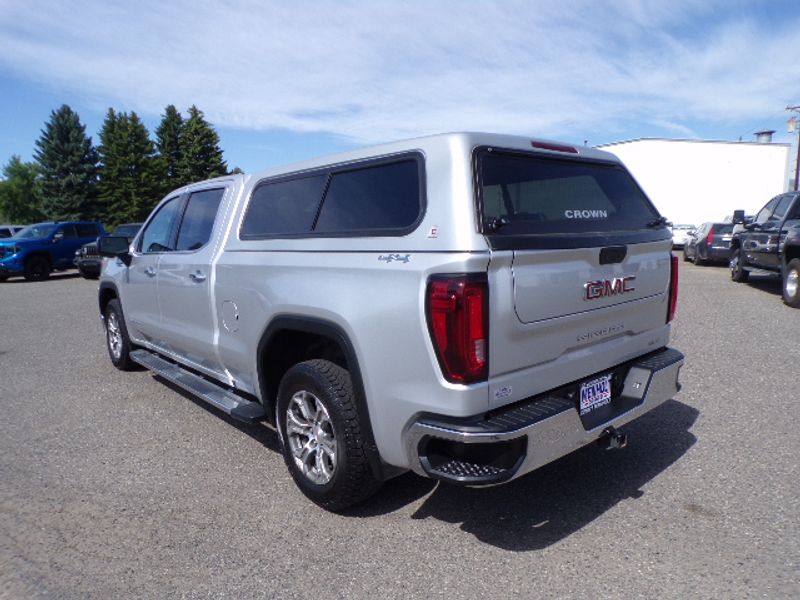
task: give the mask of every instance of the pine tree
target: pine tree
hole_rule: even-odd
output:
[[[40,197],[39,186],[36,180],[39,173],[38,166],[34,163],[23,163],[19,156],[13,155],[3,170],[4,181],[0,181],[0,222],[23,224],[39,221],[46,218],[40,208]]]
[[[160,198],[160,181],[158,164],[153,143],[146,128],[136,113],[116,113],[109,108],[100,136],[101,142],[100,153],[102,163],[100,185],[100,198],[106,211],[108,224],[113,225],[123,222],[144,220]]]
[[[163,179],[161,187],[164,194],[170,190],[181,186],[189,182],[180,180],[178,175],[181,158],[181,142],[184,126],[184,120],[174,105],[167,105],[161,122],[156,130],[156,146],[160,162],[161,175]]]
[[[36,143],[37,149],[34,156],[39,165],[41,173],[41,209],[48,217],[57,220],[84,219],[93,219],[97,217],[97,208],[95,204],[97,181],[97,153],[78,116],[69,106],[64,105],[57,110],[52,111],[50,118]]]
[[[227,174],[227,166],[223,158],[218,135],[211,125],[206,121],[202,112],[193,104],[188,111],[189,117],[185,122],[181,139],[181,157],[179,162],[178,177],[181,182],[187,183]]]
[[[98,171],[99,176],[98,189],[98,206],[103,221],[110,225],[117,220],[112,215],[111,207],[115,202],[116,184],[121,177],[120,168],[119,151],[116,133],[116,128],[119,118],[113,108],[109,108],[98,136],[100,143],[98,150],[100,165]]]

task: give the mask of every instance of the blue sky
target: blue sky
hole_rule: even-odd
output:
[[[799,7],[796,1],[684,0],[563,0],[557,1],[384,0],[190,1],[0,0],[0,163],[5,164],[13,153],[31,160],[36,139],[53,109],[67,103],[78,113],[95,143],[106,109],[138,112],[152,133],[166,105],[175,104],[182,112],[195,103],[218,130],[227,163],[249,171],[372,143],[454,130],[498,131],[594,145],[641,137],[749,140],[757,129],[777,129],[776,141],[788,141],[786,105],[800,104]]]

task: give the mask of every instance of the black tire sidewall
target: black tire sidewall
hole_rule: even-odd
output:
[[[737,257],[737,265],[735,270],[731,268],[731,279],[736,282],[742,282],[746,281],[747,277],[747,272],[743,269],[742,262],[742,257],[741,248],[737,248],[733,256]]]
[[[344,509],[362,500],[374,491],[372,478],[364,476],[365,463],[359,466],[353,463],[353,456],[363,452],[364,443],[360,431],[360,424],[355,427],[348,426],[344,414],[356,414],[353,388],[349,373],[344,369],[324,360],[311,360],[294,365],[284,376],[279,387],[275,413],[280,445],[286,465],[299,489],[311,500],[323,508],[336,511]],[[336,444],[337,464],[331,481],[322,485],[313,483],[301,472],[295,463],[287,440],[286,427],[286,410],[292,396],[302,390],[312,393],[324,404],[333,426]],[[341,377],[346,377],[345,384],[338,395],[335,387],[321,371],[320,367],[336,373]],[[352,484],[360,479],[363,489],[355,489]]]
[[[48,279],[51,270],[49,261],[41,256],[34,256],[25,263],[25,279],[29,281],[38,281]],[[41,270],[39,271],[33,268],[38,265],[41,265]]]

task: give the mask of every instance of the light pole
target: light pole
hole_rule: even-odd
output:
[[[789,120],[791,133],[798,132],[798,141],[795,172],[794,185],[794,190],[798,191],[798,178],[800,175],[800,127],[798,127],[798,122],[797,118],[793,117]],[[796,105],[794,106],[787,106],[785,110],[800,113],[800,105]]]

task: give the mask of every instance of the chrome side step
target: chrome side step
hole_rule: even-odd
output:
[[[162,358],[156,354],[144,349],[131,351],[130,356],[132,360],[158,375],[196,396],[200,399],[216,407],[237,420],[249,423],[263,420],[266,416],[266,412],[260,403],[247,400],[224,388],[177,365]]]

